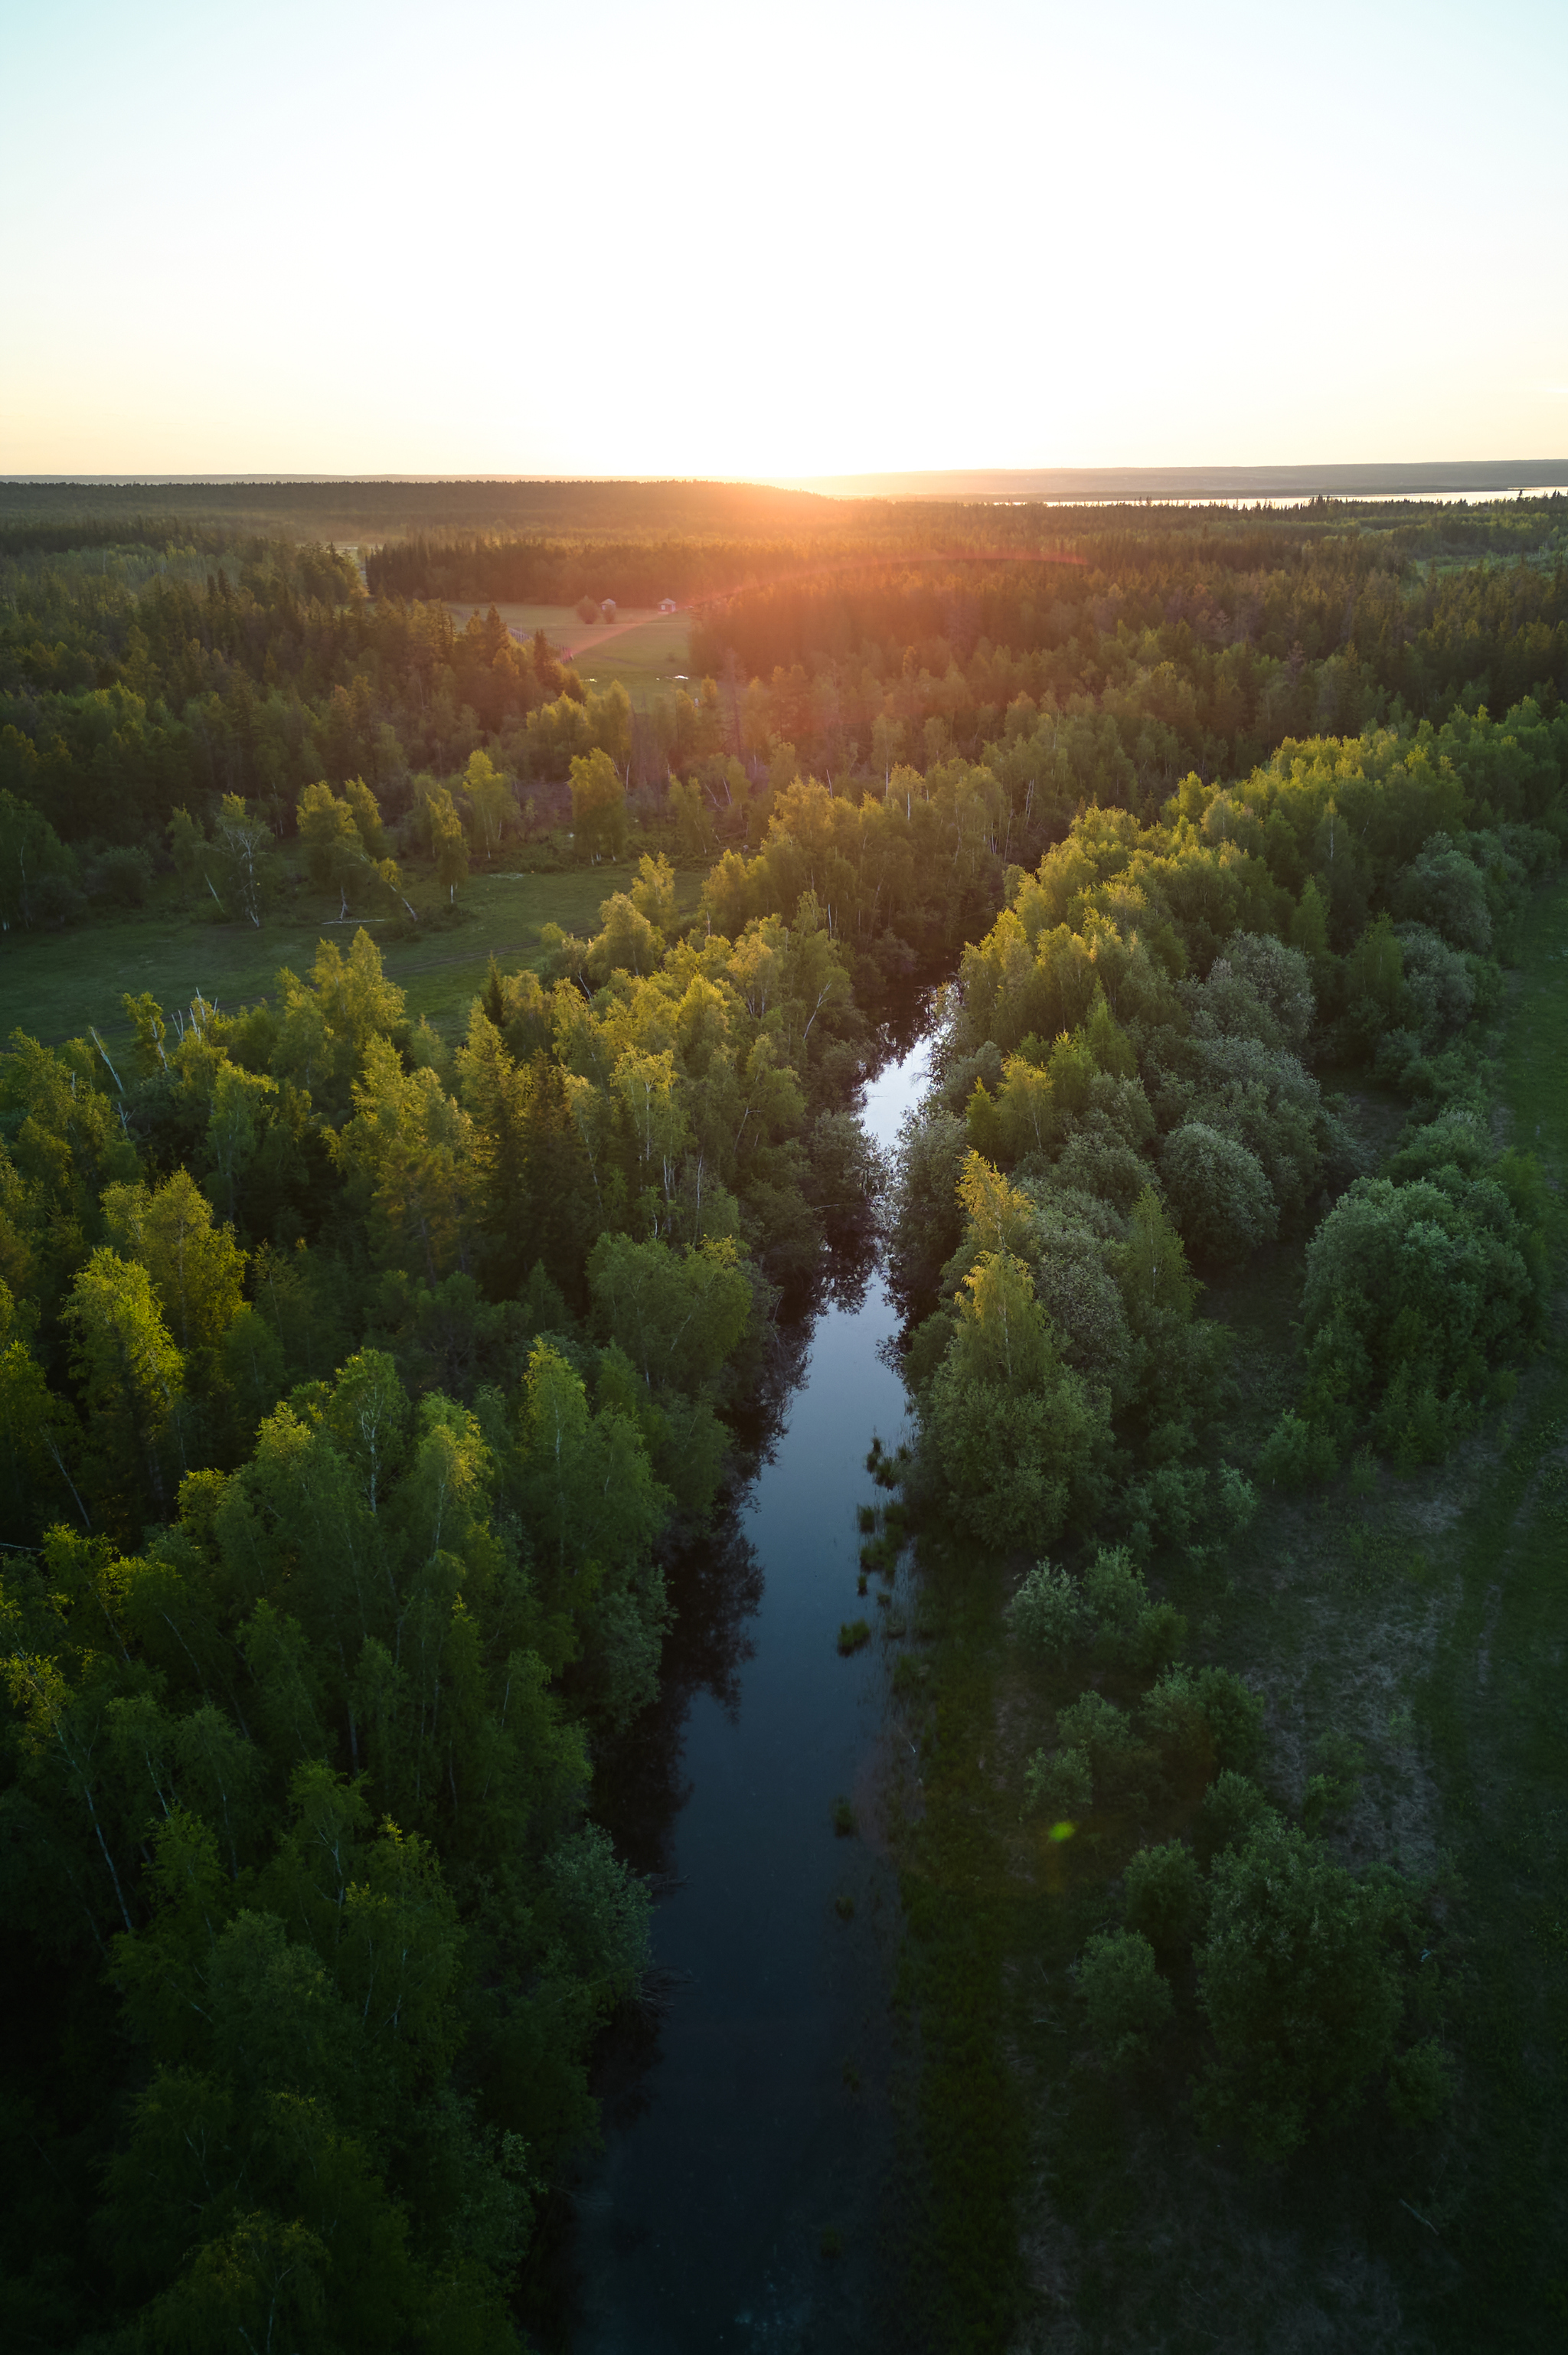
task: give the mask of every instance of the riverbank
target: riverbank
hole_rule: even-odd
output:
[[[920,1763],[899,1852],[907,1925],[900,1989],[918,2043],[926,2210],[909,2234],[918,2348],[1035,2355],[1190,2348],[1395,2350],[1559,2346],[1568,2314],[1562,2159],[1568,2126],[1568,1765],[1560,1737],[1560,1664],[1568,1642],[1568,1591],[1562,1578],[1568,1326],[1561,1305],[1550,1346],[1523,1373],[1517,1396],[1438,1467],[1358,1492],[1346,1476],[1293,1503],[1272,1497],[1230,1555],[1157,1564],[1157,1580],[1189,1619],[1190,1657],[1239,1670],[1266,1700],[1265,1786],[1294,1815],[1326,1736],[1360,1749],[1360,1781],[1328,1829],[1333,1852],[1356,1870],[1393,1863],[1431,1891],[1441,1933],[1431,1956],[1433,2024],[1457,2068],[1458,2095],[1444,2124],[1411,2133],[1372,2107],[1279,2170],[1252,2169],[1233,2150],[1198,2147],[1184,2093],[1200,2054],[1173,2041],[1136,2093],[1087,2062],[1070,1967],[1090,1932],[1120,1918],[1113,1871],[1090,1839],[1057,1844],[1019,1820],[1030,1712],[1000,1620],[1010,1569],[935,1537],[922,1546],[921,1591],[937,1633],[924,1688],[905,1705]],[[1567,1166],[1568,886],[1540,893],[1521,928],[1495,1075],[1518,1145],[1538,1151],[1559,1188]],[[1288,1388],[1300,1255],[1281,1249],[1233,1300],[1242,1429],[1254,1446]]]
[[[906,1393],[886,1349],[898,1320],[877,1263],[841,1267],[810,1332],[782,1425],[733,1523],[673,1569],[669,1588],[677,1613],[664,1672],[676,1721],[649,1731],[641,1793],[626,1773],[611,1816],[617,1840],[643,1869],[656,1868],[655,2008],[606,2088],[603,2155],[577,2186],[571,2285],[563,2285],[557,2342],[581,2355],[709,2355],[709,2350],[804,2355],[888,2346],[881,2221],[894,2146],[893,2033],[887,1999],[899,1943],[898,1888],[880,1824],[891,1669],[912,1639],[905,1580],[862,1571],[865,1523],[887,1500],[865,1462],[873,1433],[892,1449],[903,1430]],[[925,1047],[916,1043],[868,1087],[864,1126],[885,1151],[923,1082]],[[844,1648],[839,1630],[859,1618],[868,1636]]]

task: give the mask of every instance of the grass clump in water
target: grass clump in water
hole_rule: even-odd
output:
[[[893,1455],[885,1451],[879,1437],[874,1439],[866,1459],[866,1467],[879,1487],[888,1490],[901,1487],[912,1463],[911,1452],[906,1444],[901,1444]]]
[[[853,1808],[846,1797],[840,1796],[835,1802],[833,1811],[833,1828],[836,1836],[841,1838],[852,1837],[858,1829],[857,1820]]]
[[[837,1649],[840,1655],[847,1656],[855,1652],[869,1641],[871,1632],[869,1624],[863,1616],[850,1622],[841,1623],[837,1637]]]

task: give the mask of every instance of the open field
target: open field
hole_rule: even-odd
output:
[[[574,631],[581,634],[586,627],[571,605],[499,602],[496,608],[501,619],[516,635],[530,639],[536,631],[543,629],[552,646],[565,650]],[[486,603],[451,602],[447,607],[459,631],[476,614],[482,620],[490,608]]]
[[[9,935],[0,954],[0,1036],[17,1027],[48,1041],[82,1033],[91,1022],[108,1037],[125,1032],[121,996],[148,991],[166,1007],[186,1004],[196,991],[229,1009],[272,996],[281,966],[306,974],[323,938],[346,946],[359,925],[336,922],[334,900],[302,891],[293,907],[257,928],[207,922],[165,904],[118,919],[101,919],[67,932]],[[539,956],[541,927],[550,921],[578,933],[594,929],[600,903],[629,880],[629,867],[605,866],[551,874],[475,873],[461,898],[465,922],[407,938],[389,921],[366,926],[381,946],[387,974],[407,991],[409,1011],[451,1034],[462,1028],[472,996],[483,984],[491,954],[510,970]],[[676,877],[681,909],[696,907],[702,878],[688,871]]]
[[[625,685],[635,707],[645,708],[650,693],[686,670],[688,659],[690,614],[623,608],[613,625],[585,623],[571,607],[504,603],[496,608],[507,627],[525,638],[542,628],[552,648],[574,660],[582,676],[603,686],[616,678]],[[475,612],[483,616],[487,607],[453,602],[449,609],[460,629]]]
[[[688,669],[690,615],[680,612],[667,615],[653,613],[623,630],[618,623],[610,629],[579,626],[573,656],[581,675],[603,686],[611,678],[620,678],[639,709],[655,687],[668,686],[674,677]]]

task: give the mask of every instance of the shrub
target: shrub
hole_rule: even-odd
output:
[[[1390,2067],[1388,2090],[1390,2107],[1398,2123],[1411,2127],[1434,2123],[1450,2105],[1455,2090],[1455,2072],[1448,2055],[1430,2039],[1396,2056]]]
[[[86,898],[65,873],[52,872],[42,875],[31,888],[31,922],[43,929],[59,929],[81,920],[88,913]]]
[[[1357,1881],[1301,1831],[1277,1823],[1260,1828],[1241,1849],[1222,1852],[1213,1863],[1209,1928],[1197,1955],[1199,1994],[1215,2040],[1216,2058],[1199,2085],[1196,2108],[1202,2132],[1240,2131],[1255,2158],[1277,2163],[1299,2146],[1314,2124],[1334,2124],[1354,2108],[1368,2078],[1388,2063],[1403,2000],[1388,1944],[1389,1905],[1381,1888]]]
[[[1335,1468],[1336,1450],[1332,1437],[1288,1408],[1283,1412],[1261,1451],[1258,1466],[1260,1478],[1267,1485],[1294,1493],[1316,1480],[1327,1479]]]
[[[1539,1317],[1541,1257],[1529,1249],[1534,1224],[1524,1225],[1500,1172],[1469,1177],[1452,1163],[1397,1186],[1387,1178],[1359,1180],[1327,1215],[1308,1245],[1302,1307],[1311,1420],[1346,1432],[1371,1424],[1383,1445],[1418,1455],[1444,1443],[1447,1405],[1481,1394],[1488,1369],[1531,1335]],[[1509,1172],[1521,1203],[1532,1198]]]
[[[1124,1635],[1131,1630],[1149,1601],[1145,1580],[1127,1548],[1100,1549],[1084,1580],[1084,1596],[1102,1635]]]
[[[1365,1765],[1364,1752],[1350,1737],[1332,1730],[1320,1739],[1315,1749],[1319,1770],[1307,1780],[1302,1810],[1302,1824],[1308,1832],[1317,1831],[1325,1822],[1342,1817],[1355,1797]]]
[[[1184,1768],[1243,1770],[1253,1763],[1262,1743],[1262,1702],[1234,1673],[1219,1666],[1200,1668],[1171,1668],[1146,1697],[1143,1707],[1146,1726],[1174,1765]]]
[[[1280,1819],[1260,1789],[1244,1774],[1226,1769],[1218,1775],[1201,1802],[1194,1829],[1195,1849],[1200,1862],[1207,1866],[1218,1853],[1243,1846],[1256,1832]]]
[[[1149,2041],[1168,2024],[1174,2009],[1170,1987],[1159,1972],[1150,1941],[1136,1930],[1093,1935],[1088,1942],[1076,1970],[1078,1991],[1085,2006],[1092,2040],[1108,2065],[1120,2070],[1148,2057]]]
[[[1246,985],[1271,1021],[1282,1045],[1298,1053],[1309,1036],[1316,1011],[1310,964],[1299,949],[1288,947],[1270,934],[1236,933],[1226,942],[1223,955],[1211,968],[1204,991],[1204,1004],[1216,1004],[1225,996],[1220,979],[1226,973]]]
[[[1177,1839],[1154,1848],[1141,1849],[1129,1860],[1125,1876],[1125,1918],[1127,1928],[1144,1935],[1161,1957],[1175,1957],[1187,1948],[1201,1925],[1206,1905],[1206,1891],[1193,1852]]]
[[[144,848],[118,846],[104,852],[97,862],[91,879],[91,889],[112,906],[124,908],[141,907],[144,902],[154,881],[153,861]]]
[[[1484,879],[1474,860],[1445,832],[1432,835],[1400,875],[1393,890],[1396,911],[1402,917],[1436,931],[1456,949],[1484,954],[1491,945],[1492,929]]]
[[[1255,1489],[1239,1470],[1227,1464],[1221,1464],[1217,1477],[1220,1510],[1228,1529],[1232,1535],[1240,1535],[1250,1524],[1257,1511],[1258,1500]]]
[[[1039,1751],[1027,1764],[1025,1779],[1027,1804],[1032,1812],[1042,1814],[1053,1821],[1077,1818],[1087,1813],[1093,1803],[1093,1773],[1088,1752],[1081,1747],[1069,1747],[1053,1752]]]
[[[1428,927],[1414,923],[1399,926],[1407,996],[1415,1015],[1424,1046],[1430,1048],[1443,1043],[1468,1022],[1475,1007],[1475,983],[1467,959]]]
[[[1084,1580],[1084,1597],[1096,1624],[1095,1646],[1101,1657],[1115,1663],[1152,1671],[1171,1658],[1179,1649],[1186,1634],[1186,1623],[1169,1603],[1151,1604],[1143,1575],[1127,1547],[1100,1550]]]
[[[1076,1585],[1068,1573],[1042,1559],[1028,1573],[1009,1605],[1007,1616],[1014,1637],[1026,1647],[1042,1657],[1060,1661],[1090,1634],[1093,1621]]]
[[[1277,1205],[1261,1163],[1244,1145],[1203,1122],[1190,1121],[1171,1132],[1162,1151],[1161,1167],[1170,1201],[1184,1237],[1196,1253],[1215,1263],[1239,1265],[1261,1243],[1273,1240],[1278,1226]]]
[[[961,1517],[986,1544],[1002,1548],[1056,1535],[1074,1505],[1086,1511],[1099,1503],[1101,1466],[1112,1444],[1106,1398],[1061,1364],[1027,1267],[1005,1253],[987,1253],[965,1280],[966,1295],[946,1357],[928,1386],[923,1403],[925,1424]]]
[[[646,1883],[615,1857],[610,1837],[601,1827],[588,1824],[554,1851],[545,1867],[553,1897],[559,1933],[578,1970],[623,1997],[636,1992],[649,1963],[651,1901]]]
[[[1238,1675],[1221,1666],[1208,1666],[1198,1671],[1194,1680],[1219,1765],[1223,1769],[1245,1772],[1255,1761],[1262,1743],[1264,1704]]]
[[[1086,1751],[1098,1775],[1115,1771],[1127,1759],[1135,1745],[1132,1729],[1125,1712],[1096,1690],[1089,1690],[1058,1713],[1059,1737],[1067,1747]]]

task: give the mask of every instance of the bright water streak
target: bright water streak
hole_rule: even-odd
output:
[[[765,1581],[734,1721],[704,1692],[690,1710],[684,1762],[692,1792],[677,1823],[675,1870],[687,1883],[658,1906],[654,1931],[658,1963],[693,1979],[676,1995],[639,2118],[613,2137],[583,2200],[577,2254],[585,2279],[580,2355],[707,2355],[720,2349],[776,2355],[864,2347],[879,2180],[889,2141],[877,2064],[886,2032],[885,1954],[897,1904],[892,1872],[862,1841],[834,1837],[833,1803],[845,1795],[866,1815],[888,1669],[880,1641],[846,1659],[835,1648],[841,1621],[883,1614],[857,1593],[856,1504],[879,1498],[863,1460],[873,1432],[894,1446],[904,1425],[905,1391],[878,1350],[897,1322],[878,1273],[859,1310],[824,1312],[774,1458],[761,1470],[746,1525]],[[866,1127],[885,1146],[924,1084],[930,1046],[924,1040],[867,1091]],[[855,1895],[856,1917],[846,1924],[834,1909],[838,1894]],[[823,2233],[841,2235],[843,2257],[823,2255]]]

